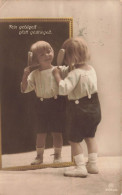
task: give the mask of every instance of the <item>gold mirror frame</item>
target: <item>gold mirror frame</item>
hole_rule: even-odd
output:
[[[73,160],[72,162],[72,156],[71,158],[71,162],[67,162],[57,163],[53,164],[55,163],[44,164],[36,165],[32,165],[16,166],[2,168],[2,128],[1,130],[2,124],[1,126],[2,122],[1,113],[1,108],[0,106],[0,147],[1,145],[0,150],[0,170],[8,170],[13,171],[11,170],[16,171],[16,170],[19,171],[28,170],[39,169],[51,167],[53,168],[62,167],[73,166],[74,164]],[[4,19],[0,19],[0,24],[4,23],[15,22],[40,22],[38,23],[44,22],[48,23],[55,22],[59,22],[59,23],[61,22],[68,23],[69,27],[68,26],[69,30],[69,38],[73,36],[73,19],[71,18],[2,18]],[[1,103],[0,105],[1,106]]]

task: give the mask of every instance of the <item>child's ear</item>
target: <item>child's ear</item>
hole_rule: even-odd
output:
[[[57,56],[57,65],[59,66],[63,64],[65,53],[65,49],[60,49]]]

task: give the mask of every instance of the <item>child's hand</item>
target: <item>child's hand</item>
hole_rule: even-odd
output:
[[[21,92],[24,92],[26,90],[28,82],[27,81],[28,75],[29,75],[31,71],[30,72],[30,67],[29,66],[24,69],[24,73],[22,78],[21,87]]]
[[[53,74],[54,76],[59,75],[61,75],[61,71],[60,68],[57,67],[53,69]]]
[[[25,68],[24,71],[24,75],[28,75],[27,76],[29,75],[31,71],[29,66]]]

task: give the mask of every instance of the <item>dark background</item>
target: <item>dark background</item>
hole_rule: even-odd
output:
[[[56,60],[57,54],[62,44],[69,36],[69,21],[55,21],[51,22],[43,21],[30,21],[32,20],[24,21],[14,21],[10,21],[0,22],[0,84],[1,111],[2,147],[2,154],[11,153],[25,152],[35,150],[35,145],[36,135],[34,129],[33,103],[36,97],[35,92],[31,92],[26,94],[22,94],[20,90],[20,85],[24,69],[27,65],[27,54],[31,45],[35,42],[39,40],[44,40],[50,43],[53,48],[54,48],[55,54],[53,65],[56,65]],[[17,27],[27,25],[35,25],[36,23],[39,28],[35,30],[51,30],[52,34],[46,35],[33,35],[27,34],[19,35],[19,30],[9,29],[9,25],[16,25]],[[46,148],[52,147],[52,136],[48,134],[46,144]],[[67,141],[64,134],[64,145],[66,145]]]

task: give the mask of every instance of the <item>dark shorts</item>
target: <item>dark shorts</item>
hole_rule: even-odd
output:
[[[93,137],[95,136],[95,134],[97,127],[101,120],[101,112],[100,105],[97,92],[96,93],[92,95],[91,99],[88,99],[88,97],[84,97],[79,100],[79,104],[75,104],[75,102],[74,100],[68,101],[67,112],[67,130],[68,140],[70,141],[77,142],[81,142],[84,138]]]
[[[46,99],[45,98],[42,102],[38,97],[35,103],[35,129],[36,133],[40,133],[57,132],[63,132],[65,128],[66,112],[66,98],[59,95],[57,99],[52,98]]]

